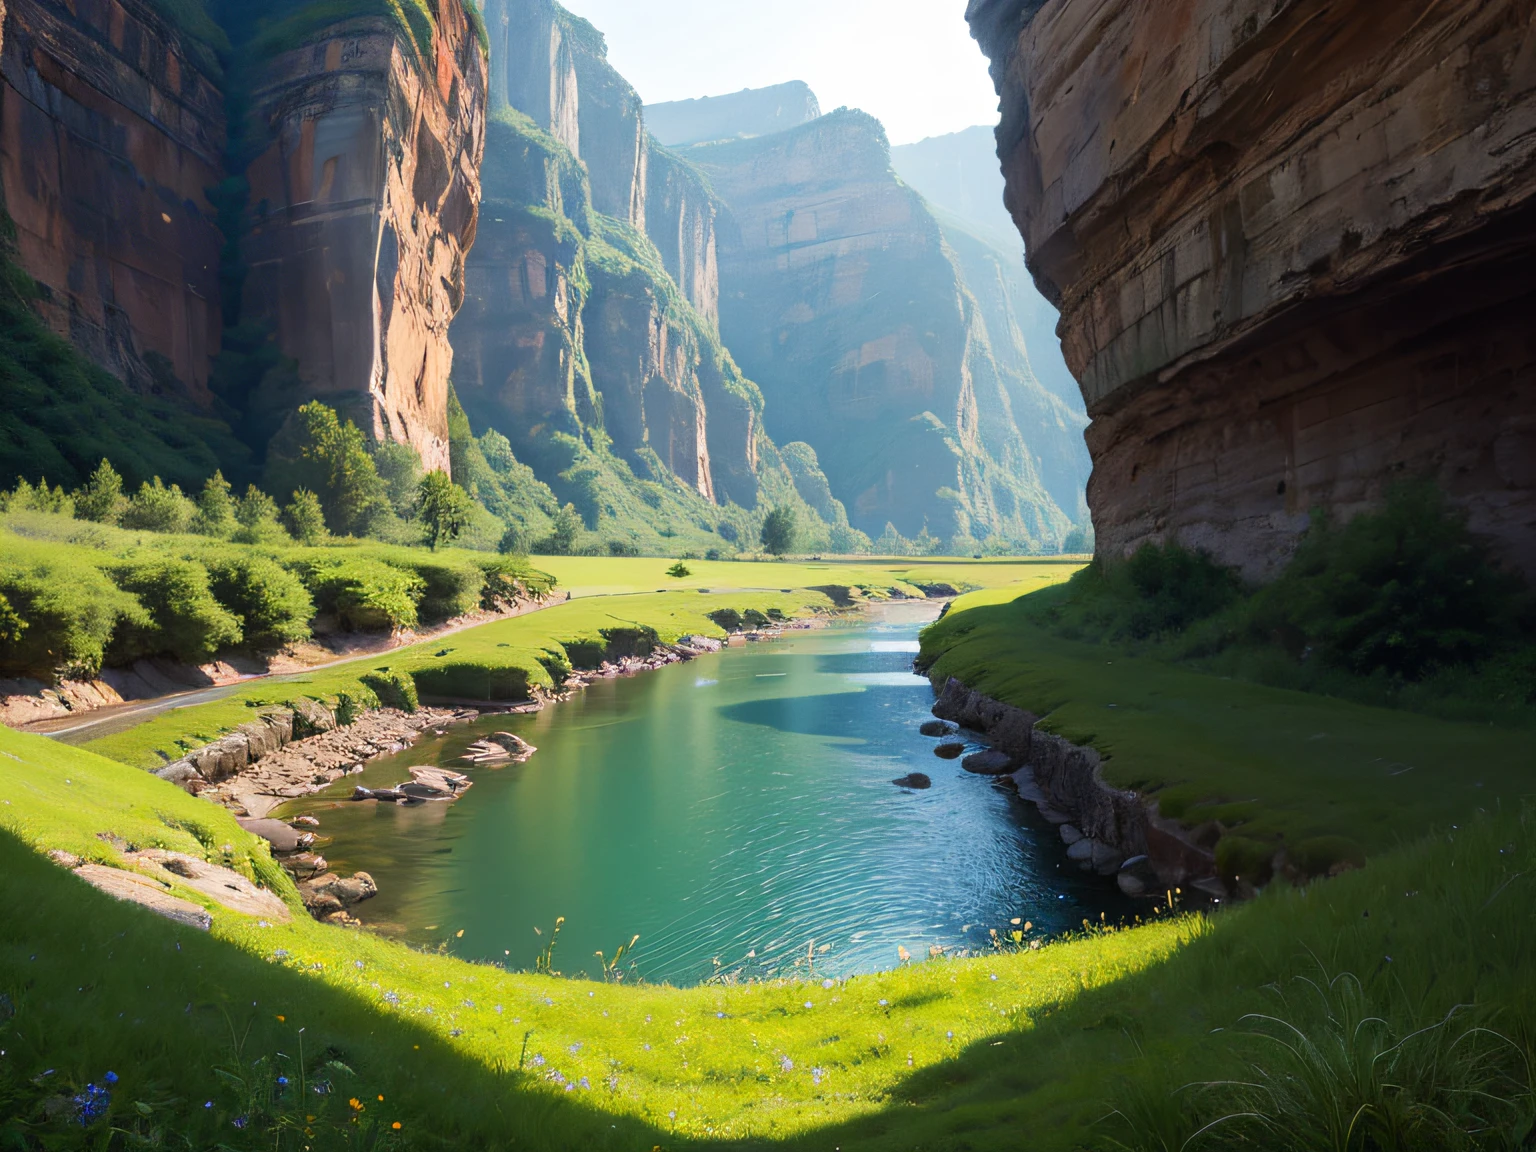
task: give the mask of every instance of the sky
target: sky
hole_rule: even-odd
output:
[[[844,105],[863,109],[883,121],[893,146],[997,121],[997,102],[984,59],[963,18],[966,0],[561,0],[565,7],[589,20],[607,35],[610,60],[648,103],[722,94],[794,80],[808,82],[825,112]]]

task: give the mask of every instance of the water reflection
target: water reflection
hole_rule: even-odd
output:
[[[1005,784],[973,776],[931,754],[933,743],[916,732],[933,699],[925,681],[909,672],[916,633],[933,612],[907,605],[882,618],[737,649],[632,679],[600,682],[571,701],[530,716],[495,717],[429,740],[297,808],[321,816],[333,865],[373,872],[382,894],[359,911],[419,942],[449,939],[455,952],[529,968],[544,940],[532,930],[567,917],[555,963],[569,972],[598,970],[594,954],[641,934],[634,958],[645,979],[692,983],[726,970],[759,976],[801,970],[810,947],[818,974],[840,975],[892,966],[899,945],[920,956],[930,948],[986,947],[988,930],[1023,916],[1048,929],[1070,928],[1109,904],[1104,888],[1069,867],[1054,829],[1038,822]],[[356,782],[378,787],[404,778],[408,765],[433,763],[463,769],[457,758],[478,735],[512,730],[541,748],[527,765],[471,770],[477,785],[455,805],[407,809],[339,802]],[[914,770],[932,776],[933,788],[913,793],[891,783]]]

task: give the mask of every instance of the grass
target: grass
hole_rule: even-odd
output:
[[[1227,829],[1228,851],[1249,877],[1284,844],[1294,854],[1314,848],[1337,856],[1356,844],[1371,856],[1396,848],[1438,823],[1464,819],[1480,808],[1517,804],[1536,792],[1528,729],[1447,720],[1211,675],[1094,644],[1065,639],[1040,627],[1027,600],[995,603],[1002,594],[962,598],[942,621],[924,633],[921,660],[935,679],[957,678],[976,690],[1042,716],[1042,727],[1103,754],[1103,776],[1113,785],[1155,795],[1163,812],[1193,826],[1216,819]]]
[[[1536,857],[1532,820],[1506,808],[1414,844],[1334,882],[1281,891],[1212,918],[1186,917],[978,959],[930,962],[836,983],[668,988],[568,981],[467,963],[304,919],[270,927],[216,908],[212,934],[191,932],[101,897],[36,854],[59,846],[109,864],[116,853],[100,832],[225,860],[295,901],[259,845],[222,813],[149,776],[82,751],[0,729],[0,916],[8,927],[0,941],[0,1092],[37,1125],[19,1147],[104,1147],[65,1117],[47,1120],[47,1097],[68,1097],[115,1070],[112,1123],[133,1128],[151,1121],[195,1147],[295,1147],[270,1115],[260,1130],[233,1126],[252,1110],[249,1080],[261,1076],[330,1080],[333,1093],[286,1104],[322,1147],[966,1149],[1041,1148],[1153,1147],[1148,1134],[1188,1135],[1205,1118],[1179,1089],[1267,1058],[1243,1020],[1262,1011],[1325,1040],[1330,1014],[1294,992],[1298,978],[1352,973],[1364,1008],[1401,1024],[1442,1019],[1455,1005],[1528,1051],[1536,923],[1528,914]],[[1530,1087],[1514,1078],[1500,1132],[1517,1135]]]

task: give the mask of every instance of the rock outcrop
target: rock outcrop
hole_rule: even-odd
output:
[[[168,393],[207,406],[210,358],[221,340],[219,254],[223,242],[205,192],[222,180],[225,116],[219,69],[211,48],[171,22],[152,0],[9,0],[0,77],[0,168],[6,208],[15,224],[19,262],[44,288],[38,307],[49,326],[140,393]]]
[[[647,126],[656,139],[666,146],[681,146],[718,140],[766,135],[790,129],[818,118],[822,113],[819,102],[811,88],[801,80],[726,95],[649,104],[644,108]]]
[[[318,397],[355,416],[378,439],[410,443],[428,469],[449,470],[447,395],[453,354],[447,331],[464,293],[464,259],[476,236],[485,130],[487,62],[460,0],[438,3],[430,50],[424,51],[387,18],[354,19],[332,25],[277,56],[263,69],[250,100],[264,146],[247,170],[256,217],[244,247],[251,272],[245,288],[246,316],[270,319],[283,352],[296,361],[303,399]],[[257,402],[287,408],[296,397],[278,395]]]
[[[1431,6],[1381,2],[1073,0],[972,0],[968,17],[992,63],[1004,110],[997,138],[1012,208],[1039,288],[1061,307],[1065,351],[1088,405],[1095,471],[1088,493],[1101,548],[1121,554],[1150,539],[1179,538],[1262,577],[1283,563],[1314,507],[1346,515],[1373,504],[1396,477],[1433,476],[1516,566],[1536,574],[1536,281],[1536,9],[1529,0],[1452,0]]]
[[[980,541],[992,535],[1049,545],[1061,540],[1070,520],[1042,486],[1038,460],[1021,432],[981,309],[939,224],[922,200],[894,175],[883,127],[864,113],[841,110],[785,132],[688,147],[681,154],[702,170],[728,210],[719,227],[722,337],[765,395],[768,430],[777,440],[811,444],[854,525],[876,537],[889,522],[904,535]]]

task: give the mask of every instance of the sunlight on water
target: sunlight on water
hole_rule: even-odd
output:
[[[1067,862],[1057,831],[1031,814],[1008,784],[965,773],[955,761],[938,760],[917,726],[931,715],[932,690],[910,667],[918,629],[934,615],[932,605],[898,605],[877,618],[738,648],[658,672],[599,684],[536,715],[491,717],[370,765],[365,774],[291,810],[319,814],[333,867],[372,872],[382,893],[359,910],[363,918],[424,944],[448,941],[456,953],[530,968],[557,915],[566,917],[555,966],[568,972],[597,971],[595,954],[641,935],[634,959],[645,980],[692,984],[721,972],[756,976],[805,973],[808,951],[819,977],[890,968],[901,945],[913,954],[987,946],[989,927],[1005,933],[1014,916],[1048,929],[1066,929],[1114,904],[1104,882],[1086,879]],[[470,771],[476,786],[456,804],[401,808],[340,801],[358,781],[376,787],[405,779],[407,766],[432,762]],[[516,731],[541,749],[526,766],[467,769],[457,758],[474,738],[498,730]],[[904,790],[892,781],[917,770],[932,778],[930,790]]]

